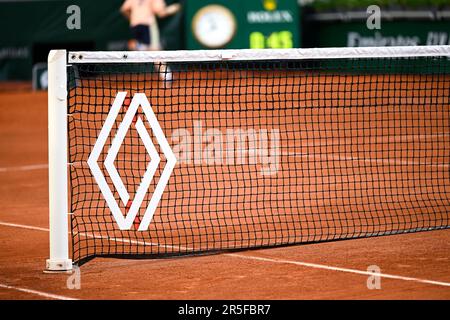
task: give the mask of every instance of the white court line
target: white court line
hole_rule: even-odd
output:
[[[412,134],[375,137],[363,138],[365,137],[351,137],[333,138],[319,137],[307,138],[304,140],[313,140],[313,141],[302,146],[300,148],[314,147],[326,147],[344,145],[353,144],[355,140],[363,139],[362,143],[370,143],[403,142],[415,142],[437,138],[450,137],[450,133],[444,132],[433,134],[412,135]],[[287,153],[288,156],[297,157],[330,160],[340,160],[361,161],[369,163],[374,163],[394,165],[420,165],[439,168],[450,168],[450,164],[442,164],[429,162],[411,161],[405,161],[393,159],[373,158],[367,158],[340,156],[335,153],[325,154],[320,154],[296,152]],[[325,139],[325,142],[320,141]]]
[[[155,246],[165,248],[184,250],[186,251],[190,249],[188,247],[172,245],[167,245],[149,242],[145,241],[141,241],[128,239],[114,237],[110,237],[96,234],[89,234],[82,232],[78,233],[78,235],[89,238],[98,239],[102,239],[120,243],[135,244],[147,246]],[[0,225],[2,224],[0,221]]]
[[[450,137],[450,133],[443,133],[415,135],[402,135],[384,136],[380,138],[378,137],[370,137],[367,142],[365,139],[362,143],[393,142],[398,142],[426,140],[435,138]],[[392,159],[379,159],[365,158],[333,156],[333,160],[350,160],[357,161],[374,162],[386,164],[422,165],[425,165],[435,167],[449,168],[450,164],[436,164],[424,162],[406,161],[399,161]],[[347,145],[347,143],[342,143],[342,141],[347,141],[351,144],[353,144],[355,138],[350,137],[336,138],[329,139],[324,137],[314,138],[307,138],[304,140],[319,140],[308,143],[300,147],[315,147],[336,146],[342,144]],[[29,165],[13,167],[0,167],[0,172],[19,171],[27,171],[44,169],[48,169],[48,164],[37,164],[33,165]],[[310,157],[315,158],[321,156],[308,153],[288,153],[288,156]],[[320,140],[326,140],[326,142],[321,142]]]
[[[262,257],[231,253],[225,253],[222,255],[236,257],[242,259],[261,261],[282,264],[288,264],[312,268],[334,271],[357,274],[367,276],[375,276],[372,272],[346,268],[337,267],[325,265],[297,261]],[[408,277],[383,273],[378,273],[375,275],[385,278],[422,283],[440,286],[450,287],[450,283],[430,280],[418,278]],[[43,231],[48,231],[48,229],[23,225],[7,223],[0,221],[0,225]],[[109,240],[129,243],[133,243],[132,240],[117,238],[111,238],[99,235],[95,235],[91,237],[105,239]],[[135,243],[152,246],[156,245],[166,247],[174,247],[172,246],[166,246],[140,241]],[[189,249],[190,248],[180,246],[179,248]]]
[[[343,161],[347,160],[352,161],[360,161],[370,163],[374,163],[396,165],[421,165],[430,167],[443,168],[450,168],[450,164],[441,164],[428,162],[408,161],[401,161],[393,159],[371,158],[366,158],[352,157],[336,155],[332,153],[328,154],[321,154],[299,153],[288,153],[288,156],[297,157],[318,159],[321,160],[338,160]]]
[[[13,167],[0,167],[0,172],[5,172],[22,171],[26,171],[37,170],[46,169],[48,168],[48,164],[37,164],[33,165],[29,165]]]
[[[34,226],[31,226],[19,224],[10,223],[4,222],[0,222],[0,225],[5,226],[19,228],[33,230],[48,232],[51,231],[47,228],[38,227]]]
[[[88,238],[99,239],[103,239],[115,242],[131,244],[135,244],[147,246],[157,246],[167,248],[185,250],[189,250],[189,248],[182,246],[170,245],[166,245],[155,243],[128,239],[104,236],[96,234],[90,234],[81,232],[77,234]],[[19,228],[40,231],[48,232],[51,231],[47,228],[38,227],[19,224],[9,223],[0,221],[0,225],[5,226]]]
[[[60,300],[78,300],[78,299],[52,294],[25,288],[16,287],[0,283],[0,287],[2,288],[19,291],[36,295],[48,298]],[[49,232],[49,228],[44,228],[24,225],[4,222],[0,222],[0,225],[11,227],[20,228],[39,231]]]
[[[0,288],[8,289],[36,295],[46,298],[54,299],[59,300],[80,300],[78,299],[64,296],[60,295],[52,294],[40,291],[29,289],[18,287],[8,285],[0,283]]]
[[[312,140],[311,142],[306,144],[302,145],[302,147],[319,147],[345,145],[352,145],[357,141],[363,140],[359,143],[365,144],[366,143],[372,144],[376,143],[399,142],[418,142],[431,139],[437,138],[450,137],[450,133],[442,132],[443,133],[429,134],[420,134],[416,135],[412,134],[395,135],[389,136],[390,135],[381,136],[363,137],[365,136],[357,137],[338,137],[334,138],[320,137],[313,137],[303,139],[305,140]],[[435,142],[440,142],[438,141],[432,141]]]
[[[373,276],[375,275],[384,278],[394,279],[397,280],[410,281],[428,284],[441,286],[450,287],[450,283],[417,278],[401,276],[383,273],[375,273],[367,271],[363,271],[355,269],[344,268],[311,263],[280,259],[259,257],[255,256],[246,256],[248,255],[230,253],[226,255],[230,256],[235,257],[243,259],[254,260],[274,263],[283,264],[288,264],[306,267],[334,271],[349,273],[357,274],[367,276]]]

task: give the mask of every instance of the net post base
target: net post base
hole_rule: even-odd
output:
[[[47,259],[46,262],[46,267],[45,272],[60,272],[71,271],[73,267],[72,265],[72,261],[71,259],[67,259],[55,260]]]

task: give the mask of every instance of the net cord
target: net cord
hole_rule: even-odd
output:
[[[419,57],[448,56],[450,60],[450,45],[442,45],[440,46],[404,46],[382,47],[334,48],[314,48],[292,49],[249,49],[227,50],[161,51],[79,51],[69,52],[68,59],[68,63],[142,63],[158,61],[170,62],[219,61],[237,61],[260,60],[293,60],[326,59],[346,59],[377,58]]]

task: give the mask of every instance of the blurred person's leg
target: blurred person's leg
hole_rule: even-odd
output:
[[[149,50],[155,51],[162,50],[162,46],[160,40],[160,33],[158,24],[155,19],[154,22],[149,25],[149,33],[151,41],[149,48]],[[155,61],[154,65],[156,70],[159,74],[159,76],[162,80],[166,82],[166,85],[171,82],[173,78],[172,73],[169,67],[165,62]]]

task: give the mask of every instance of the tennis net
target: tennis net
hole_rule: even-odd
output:
[[[196,254],[384,235],[449,228],[450,185],[450,46],[430,47],[354,48],[330,49],[202,51],[184,52],[73,52],[68,54],[67,80],[69,200],[73,261],[80,263],[97,256],[132,257],[157,257]]]

